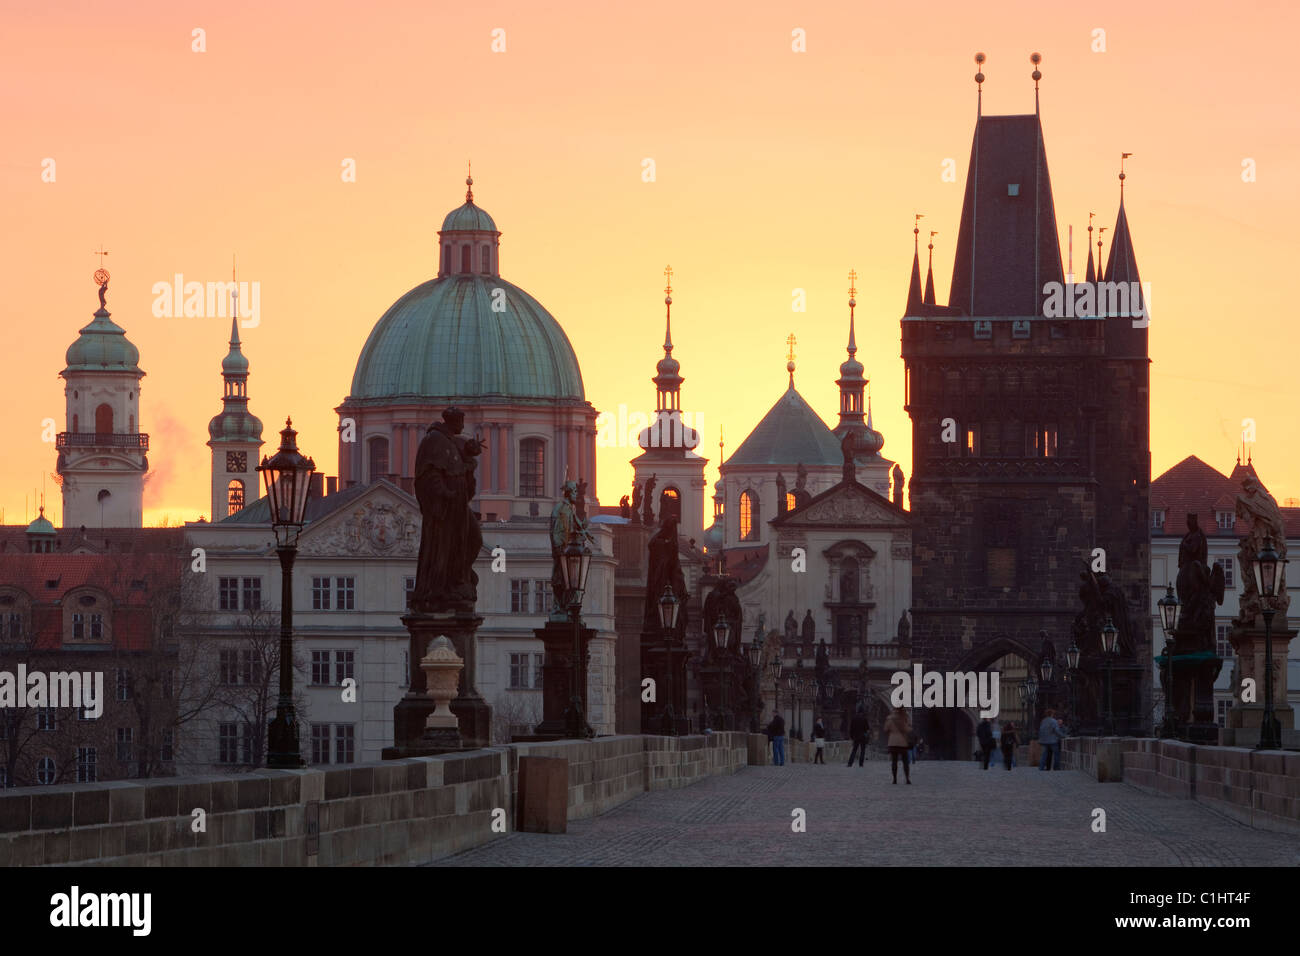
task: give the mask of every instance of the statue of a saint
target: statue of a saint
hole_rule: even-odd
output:
[[[649,525],[654,523],[653,498],[654,489],[657,483],[657,473],[652,475],[644,482],[644,502],[643,523]]]
[[[1240,540],[1239,560],[1243,579],[1243,591],[1241,595],[1239,621],[1251,623],[1264,607],[1255,578],[1256,557],[1267,539],[1278,556],[1280,567],[1287,554],[1285,525],[1276,501],[1255,476],[1247,475],[1242,482],[1243,492],[1236,497],[1235,513],[1237,518],[1249,523],[1249,530]],[[1289,607],[1289,598],[1284,579],[1281,570],[1271,606],[1285,616]]]
[[[812,646],[815,642],[815,635],[816,625],[812,614],[811,609],[807,609],[805,617],[802,622],[801,639],[802,643]]]
[[[635,524],[640,523],[641,517],[641,508],[643,497],[643,484],[640,482],[634,482],[630,505],[630,512],[632,523]]]
[[[475,469],[482,446],[474,439],[463,436],[464,412],[453,406],[443,410],[442,420],[429,428],[417,451],[414,484],[422,518],[421,537],[415,586],[410,609],[419,613],[474,609],[478,577],[472,569],[482,547],[481,529],[469,505],[476,492]]]
[[[645,628],[656,633],[661,632],[659,601],[663,594],[665,586],[670,587],[679,604],[677,626],[674,633],[680,637],[686,633],[688,592],[680,564],[677,519],[670,515],[648,543],[647,583],[643,622]]]
[[[797,465],[795,491],[805,491],[808,475],[806,467],[801,461]]]
[[[553,565],[551,589],[553,598],[552,603],[551,620],[568,620],[568,596],[564,586],[564,577],[561,565],[563,551],[575,536],[580,544],[593,542],[587,527],[587,523],[579,513],[576,502],[579,486],[573,480],[563,482],[562,497],[553,508],[550,525],[550,537]]]
[[[778,514],[784,514],[788,512],[787,501],[787,486],[783,473],[778,472],[776,479],[777,494],[778,502]]]
[[[856,464],[855,460],[856,450],[856,437],[854,431],[848,430],[844,435],[841,441],[841,451],[843,459],[842,470],[842,480],[847,483],[856,481]]]
[[[1214,648],[1214,605],[1222,603],[1224,592],[1224,575],[1221,566],[1208,567],[1208,551],[1206,534],[1198,527],[1198,514],[1188,513],[1186,518],[1188,530],[1180,543],[1176,587],[1179,599],[1183,606],[1178,629],[1179,634],[1192,637],[1195,648],[1205,650]]]
[[[790,610],[784,623],[784,639],[787,645],[797,644],[799,640],[799,626],[794,614],[794,610]]]
[[[906,608],[902,613],[898,622],[897,629],[897,638],[899,643],[904,644],[908,643],[910,639],[911,624]]]
[[[625,519],[630,518],[630,511],[629,496],[625,495],[620,498],[619,506],[620,508],[620,516]]]
[[[765,626],[766,618],[765,612],[760,610],[755,627],[755,640],[761,643],[766,639],[766,630]]]

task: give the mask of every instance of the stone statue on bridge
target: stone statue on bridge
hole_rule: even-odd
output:
[[[1235,516],[1249,523],[1249,531],[1240,539],[1239,562],[1244,579],[1240,605],[1239,620],[1247,624],[1253,621],[1263,608],[1263,601],[1256,584],[1255,569],[1256,556],[1263,548],[1266,537],[1278,555],[1279,564],[1286,558],[1287,552],[1285,523],[1276,502],[1255,476],[1247,475],[1242,482],[1243,492],[1236,497]],[[1285,618],[1289,605],[1289,596],[1281,570],[1271,606]]]
[[[483,545],[479,522],[469,505],[476,492],[475,459],[483,450],[477,440],[463,436],[464,413],[453,405],[442,412],[443,421],[433,424],[420,444],[416,456],[414,486],[422,517],[421,537],[411,609],[416,612],[472,611],[476,603],[478,578],[472,567]]]

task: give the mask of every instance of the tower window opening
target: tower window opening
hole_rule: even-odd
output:
[[[471,247],[468,243],[461,246],[461,263],[460,272],[467,274],[472,271],[471,264]]]
[[[245,504],[245,486],[243,480],[235,479],[228,483],[227,495],[228,499],[227,515],[232,515],[241,510]]]
[[[449,243],[444,249],[443,266],[443,273],[448,276],[451,273],[452,263],[452,250]]]
[[[490,245],[484,244],[481,248],[481,271],[485,274],[491,274],[492,270],[492,253]]]
[[[368,480],[373,482],[389,473],[389,446],[388,439],[383,437],[371,437],[368,442],[369,472]]]
[[[98,434],[113,434],[113,411],[110,405],[106,403],[102,403],[95,409],[95,432]]]
[[[670,516],[681,522],[681,505],[680,494],[676,488],[668,487],[661,493],[659,505],[660,521],[667,521]]]
[[[751,490],[747,490],[741,494],[739,501],[739,525],[740,539],[746,541],[758,539],[758,530],[759,504],[756,493]]]
[[[545,489],[544,477],[545,469],[545,444],[542,438],[524,438],[519,444],[519,493],[521,497],[532,498],[544,497]]]

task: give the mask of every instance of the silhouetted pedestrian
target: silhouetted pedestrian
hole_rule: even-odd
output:
[[[981,749],[983,769],[988,769],[995,746],[993,728],[989,718],[984,717],[978,726],[977,731],[977,737]]]
[[[1038,735],[1038,739],[1043,752],[1039,770],[1060,770],[1060,753],[1061,741],[1065,736],[1065,730],[1056,719],[1054,710],[1049,708],[1044,711],[1044,717],[1040,724]]]
[[[911,783],[908,755],[913,732],[905,708],[898,705],[885,722],[884,729],[886,733],[888,750],[890,754],[893,783],[897,783],[898,762],[901,756],[907,785]]]
[[[1006,722],[1003,726],[1000,743],[1002,751],[1004,764],[1007,771],[1011,771],[1014,761],[1014,753],[1019,741],[1014,722]]]
[[[822,718],[818,717],[812,729],[812,741],[815,751],[813,763],[825,764],[824,755],[824,749],[826,741],[826,731]]]
[[[865,710],[860,704],[850,724],[850,735],[853,745],[847,766],[851,766],[856,755],[860,767],[866,758],[867,749],[869,741],[869,726]]]
[[[785,762],[785,720],[778,711],[773,717],[767,728],[767,734],[772,744],[774,766],[783,766]]]

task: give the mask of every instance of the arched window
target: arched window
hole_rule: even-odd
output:
[[[841,565],[840,578],[840,603],[857,603],[859,598],[859,565],[857,559],[850,557],[846,557]]]
[[[485,274],[490,274],[492,271],[491,261],[492,263],[492,253],[490,244],[483,244],[481,251],[481,271]]]
[[[544,496],[545,452],[545,444],[543,438],[524,438],[519,444],[519,493],[521,497],[539,498]]]
[[[449,243],[444,249],[444,258],[443,273],[448,276],[451,273],[452,263],[452,249]]]
[[[386,437],[373,437],[368,440],[368,448],[369,470],[368,481],[373,482],[389,473],[389,443]]]
[[[467,274],[471,272],[471,247],[468,243],[461,246],[461,265],[460,272]]]
[[[228,484],[228,506],[227,515],[233,515],[244,507],[245,503],[245,486],[243,481],[238,479],[233,479]]]
[[[751,490],[747,490],[741,494],[739,502],[739,512],[740,516],[739,531],[741,540],[758,540],[759,501],[756,493]]]
[[[113,431],[113,411],[110,405],[106,403],[102,403],[95,409],[95,432],[98,434],[111,434]]]
[[[797,506],[797,502],[795,494],[792,492],[787,492],[785,496],[786,511],[793,511]]]
[[[56,776],[56,764],[54,758],[50,756],[44,756],[39,761],[37,767],[37,779],[39,784],[44,785],[51,785],[55,782]]]
[[[661,523],[667,520],[670,516],[681,522],[681,505],[680,494],[676,488],[669,487],[664,489],[660,496],[659,507],[659,514]]]

